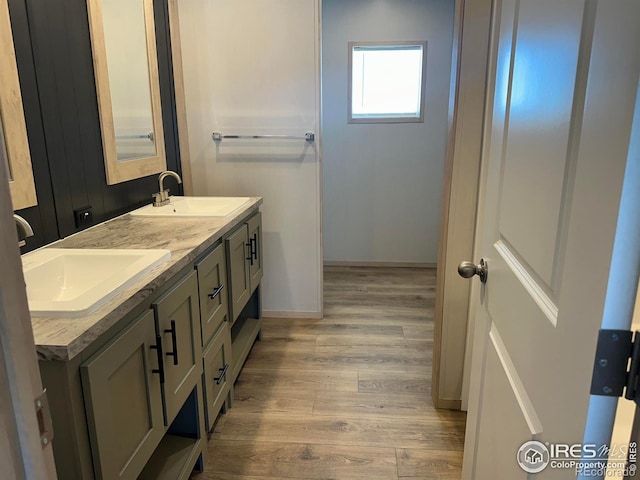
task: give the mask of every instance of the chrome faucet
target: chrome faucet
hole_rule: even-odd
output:
[[[180,176],[176,173],[172,171],[165,171],[159,174],[159,192],[155,193],[152,195],[154,199],[153,206],[155,207],[159,207],[170,203],[169,192],[168,188],[165,190],[163,185],[164,179],[168,176],[173,176],[177,180],[178,184],[182,183]]]
[[[34,234],[33,230],[29,223],[23,218],[17,214],[13,214],[14,219],[21,233],[24,238],[32,237]],[[22,247],[26,245],[26,240],[19,238],[19,246]]]

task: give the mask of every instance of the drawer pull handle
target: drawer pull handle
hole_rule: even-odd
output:
[[[163,356],[162,337],[158,334],[156,337],[156,344],[150,346],[150,348],[156,350],[158,366],[158,369],[153,369],[152,373],[160,374],[159,375],[161,385],[165,383],[165,374],[164,369]]]
[[[173,365],[178,365],[178,358],[177,341],[176,324],[175,320],[171,320],[171,328],[163,330],[166,333],[171,333],[172,339],[172,346],[173,352],[167,352],[165,356],[173,356]]]
[[[208,294],[209,299],[212,300],[216,298],[224,288],[224,284],[221,284],[220,286],[215,289],[212,293]]]
[[[257,233],[254,233],[253,238],[250,239],[251,248],[252,254],[253,259],[257,261],[258,257],[257,244]]]
[[[218,385],[222,382],[223,378],[226,378],[226,374],[230,364],[226,363],[223,368],[219,369],[220,373],[220,376],[214,379],[217,385]]]

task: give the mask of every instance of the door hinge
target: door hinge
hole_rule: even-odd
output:
[[[626,330],[603,330],[599,332],[590,393],[594,395],[618,397],[623,396],[627,399],[632,400],[640,406],[640,396],[638,390],[638,376],[640,368],[640,337],[639,332],[633,332]]]
[[[46,388],[34,401],[39,431],[41,441],[41,445],[43,449],[49,445],[53,438],[53,428]]]

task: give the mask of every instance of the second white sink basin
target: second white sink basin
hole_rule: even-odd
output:
[[[108,301],[142,275],[157,265],[170,258],[170,250],[136,250],[64,249],[46,248],[22,255],[23,267],[30,313],[35,317],[80,317],[91,313]]]
[[[131,216],[152,217],[225,217],[234,213],[250,201],[250,197],[191,197],[171,196],[169,204],[159,207],[148,205],[131,212]]]

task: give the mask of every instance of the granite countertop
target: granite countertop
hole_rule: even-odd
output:
[[[168,249],[171,253],[171,259],[155,267],[94,312],[82,318],[60,318],[32,317],[32,324],[37,353],[40,360],[69,360],[77,356],[103,333],[154,293],[158,288],[192,262],[225,234],[235,227],[251,210],[257,210],[262,201],[262,197],[251,197],[249,202],[232,216],[223,218],[162,218],[134,217],[128,214],[113,219],[48,245],[43,248],[89,248],[106,249],[113,248]]]

